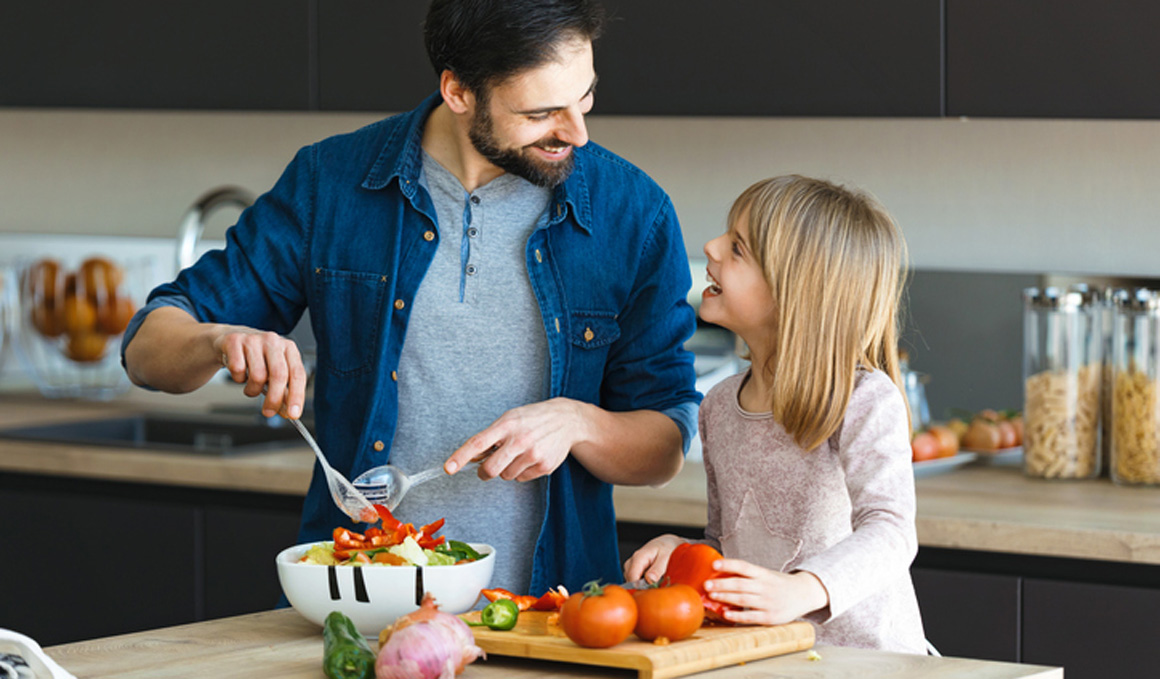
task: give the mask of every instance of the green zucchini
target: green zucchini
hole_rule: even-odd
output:
[[[331,679],[374,679],[376,658],[365,639],[358,631],[351,620],[341,612],[333,611],[327,616],[323,629],[324,652],[323,657],[323,668],[325,675]]]

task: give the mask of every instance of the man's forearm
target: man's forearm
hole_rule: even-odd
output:
[[[173,393],[187,393],[205,385],[222,367],[220,352],[215,351],[213,344],[215,334],[220,334],[219,326],[201,323],[184,311],[175,307],[161,307],[149,313],[126,348],[125,353],[126,372],[134,383]]]
[[[582,441],[573,446],[572,453],[590,472],[605,482],[624,485],[662,485],[672,479],[683,467],[682,436],[676,423],[666,415],[656,411],[646,410],[626,412],[611,412],[590,404],[580,403],[582,417],[586,424],[586,435]]]

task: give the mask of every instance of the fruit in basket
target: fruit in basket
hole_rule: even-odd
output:
[[[99,361],[104,357],[109,338],[123,333],[136,309],[124,288],[125,272],[119,265],[104,257],[90,257],[82,262],[75,272],[66,271],[55,259],[44,258],[31,265],[26,271],[24,286],[32,327],[47,340],[64,337],[59,346],[60,351],[71,360],[85,363]]]

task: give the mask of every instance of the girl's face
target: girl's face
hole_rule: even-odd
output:
[[[745,232],[734,222],[725,234],[708,242],[703,249],[709,261],[707,268],[710,285],[703,292],[699,315],[704,320],[724,327],[741,336],[751,348],[770,345],[776,323],[774,314],[775,308],[770,287],[754,257]],[[747,211],[737,220],[742,224],[748,223]]]

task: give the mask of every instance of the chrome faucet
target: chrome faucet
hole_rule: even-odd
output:
[[[253,204],[255,195],[245,189],[234,186],[226,186],[213,189],[199,197],[186,213],[182,220],[178,235],[175,274],[194,263],[196,247],[202,236],[206,221],[211,213],[222,206],[234,205],[244,209]]]

